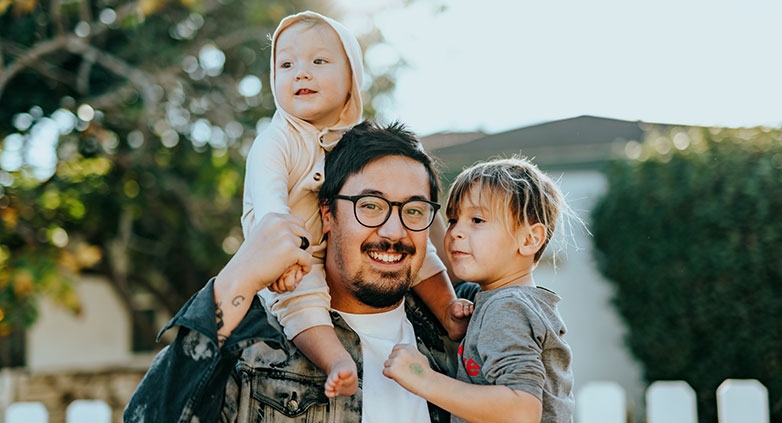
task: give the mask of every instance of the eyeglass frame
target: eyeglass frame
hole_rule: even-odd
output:
[[[383,197],[373,194],[363,194],[350,196],[338,194],[332,197],[332,201],[335,199],[341,199],[351,201],[353,205],[354,216],[357,222],[363,226],[369,228],[377,228],[383,226],[391,216],[393,207],[397,206],[400,221],[404,228],[413,232],[421,232],[431,227],[436,217],[436,213],[442,206],[438,203],[423,199],[414,198],[401,202],[395,201],[391,201]],[[389,210],[386,216],[381,223],[371,226],[364,223],[359,219],[357,211],[357,203],[359,199],[370,197],[380,199],[390,205]],[[427,225],[421,229],[412,229],[406,224],[402,214],[402,210],[405,205],[412,202],[422,202],[426,203],[432,207],[432,215]]]

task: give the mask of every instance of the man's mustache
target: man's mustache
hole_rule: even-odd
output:
[[[361,248],[362,252],[377,251],[393,252],[402,253],[410,255],[414,255],[416,252],[415,246],[411,245],[407,245],[401,242],[396,242],[392,243],[387,241],[381,241],[379,242],[371,243],[367,243],[363,244]]]

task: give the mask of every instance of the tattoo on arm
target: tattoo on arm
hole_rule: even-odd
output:
[[[215,322],[217,325],[217,343],[221,348],[225,342],[231,334],[230,332],[226,333],[219,333],[225,325],[225,321],[223,319],[223,311],[222,302],[218,302],[215,306]],[[236,295],[231,301],[231,305],[235,307],[239,307],[243,303],[246,298],[242,295]]]
[[[410,370],[415,374],[419,376],[423,375],[424,371],[422,366],[417,363],[414,363],[410,365]]]
[[[223,312],[221,307],[221,303],[217,303],[216,306],[216,320],[217,330],[219,331],[224,325],[223,316]]]
[[[216,303],[216,308],[215,313],[217,333],[218,344],[221,348],[230,335],[230,333],[219,333],[224,327],[224,313],[222,309],[222,302]],[[246,299],[243,295],[238,295],[231,300],[231,305],[235,307],[239,307]]]
[[[217,303],[216,306],[215,317],[216,315],[216,324],[217,332],[218,347],[222,347],[228,337],[228,335],[220,333],[220,330],[224,327],[223,312],[221,307],[221,303]]]

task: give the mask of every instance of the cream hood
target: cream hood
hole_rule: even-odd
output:
[[[270,80],[276,108],[276,113],[281,114],[289,123],[300,128],[311,127],[308,123],[290,115],[283,110],[278,103],[275,88],[275,76],[276,68],[275,57],[277,40],[280,33],[285,29],[298,21],[305,16],[315,17],[324,21],[334,29],[342,43],[352,71],[352,87],[350,93],[350,97],[343,110],[338,124],[331,128],[324,129],[321,134],[331,131],[339,131],[337,139],[341,138],[341,133],[360,122],[362,118],[362,110],[361,89],[363,82],[363,68],[361,48],[355,36],[343,25],[332,19],[311,11],[306,11],[284,18],[279,24],[273,35],[270,65]],[[325,147],[335,144],[327,141]],[[334,137],[325,137],[329,139]]]

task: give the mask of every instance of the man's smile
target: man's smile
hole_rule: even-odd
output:
[[[366,253],[372,260],[384,264],[395,264],[403,261],[410,255],[415,254],[416,250],[414,246],[410,246],[400,242],[392,243],[386,241],[382,241],[377,243],[369,243],[362,245],[362,252]]]
[[[397,253],[381,252],[369,251],[368,255],[374,260],[389,264],[397,263],[403,260],[406,254]]]

